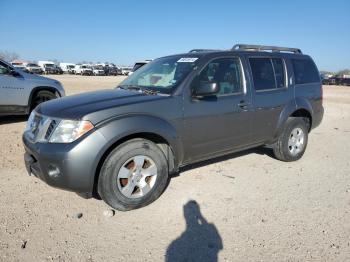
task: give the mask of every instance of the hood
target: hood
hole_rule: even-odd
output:
[[[41,81],[44,83],[57,84],[59,84],[59,81],[49,78],[34,74],[26,73],[22,71],[16,70],[19,73],[26,79],[30,80]]]
[[[67,119],[83,119],[83,117],[103,110],[114,109],[124,106],[132,105],[132,104],[148,102],[167,98],[167,96],[155,95],[150,95],[133,91],[118,89],[108,89],[110,90],[105,90],[90,92],[82,94],[70,96],[50,101],[40,104],[36,110],[39,113],[49,117]],[[93,119],[85,118],[95,123],[105,120],[103,119]]]

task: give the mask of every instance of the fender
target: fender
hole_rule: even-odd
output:
[[[301,109],[305,110],[310,113],[312,119],[313,113],[313,111],[311,103],[306,99],[302,97],[297,97],[296,99],[291,101],[287,104],[284,107],[280,114],[279,119],[277,125],[276,131],[273,137],[274,137],[275,140],[281,133],[283,129],[283,127],[288,118],[296,111]]]
[[[183,155],[183,146],[179,137],[178,134],[179,133],[174,126],[167,121],[158,117],[150,115],[142,114],[129,114],[125,115],[119,116],[118,117],[97,125],[98,130],[105,138],[107,142],[102,150],[104,152],[99,152],[98,163],[100,161],[104,153],[111,147],[115,144],[127,137],[143,133],[153,134],[161,137],[166,140],[173,151],[175,159],[175,169],[181,163]]]

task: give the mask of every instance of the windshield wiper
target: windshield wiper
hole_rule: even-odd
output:
[[[158,94],[160,91],[149,89],[143,88],[142,91],[147,94],[154,95]]]
[[[154,90],[153,89],[141,88],[141,86],[135,85],[120,85],[122,86],[117,86],[120,88],[126,90],[134,90],[141,91],[146,94],[155,95],[159,93],[160,93],[160,91]]]
[[[137,85],[122,85],[118,87],[126,90],[141,90],[141,87]]]

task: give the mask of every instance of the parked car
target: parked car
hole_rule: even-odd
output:
[[[43,72],[42,68],[38,65],[34,63],[27,63],[25,67],[27,71],[27,72],[32,73],[38,74],[42,74]]]
[[[63,74],[63,71],[61,67],[57,65],[53,66],[56,68],[56,73],[59,74]]]
[[[58,68],[57,68],[55,63],[51,61],[38,61],[38,65],[42,68],[44,74],[59,74],[59,72]]]
[[[92,67],[93,73],[93,75],[98,76],[102,76],[106,75],[105,72],[104,68],[101,66],[94,66]]]
[[[125,76],[129,75],[133,68],[131,67],[121,67],[121,72],[120,73],[121,75],[125,75]]]
[[[322,82],[323,85],[337,85],[350,86],[350,78],[344,78],[337,76],[333,76],[335,77],[331,77],[327,79],[323,79]]]
[[[26,73],[29,73],[27,69],[24,65],[11,65],[16,69],[17,69]]]
[[[60,63],[60,68],[62,69],[63,73],[70,74],[74,74],[74,72],[75,64],[71,63]]]
[[[143,60],[145,61],[140,61],[135,63],[132,69],[132,70],[127,74],[130,75],[137,70],[147,64],[151,61],[153,60]]]
[[[97,91],[68,97],[42,104],[33,111],[23,136],[25,151],[25,163],[29,174],[33,174],[52,186],[76,192],[86,197],[98,194],[108,205],[119,210],[129,210],[142,207],[149,204],[159,197],[167,185],[169,174],[178,172],[179,168],[193,163],[258,146],[270,145],[276,158],[283,161],[295,161],[301,158],[306,150],[309,132],[320,124],[323,116],[322,88],[318,69],[310,56],[302,54],[301,49],[251,45],[237,45],[227,51],[199,51],[159,58],[142,67],[127,78],[114,90]]]
[[[93,73],[92,69],[90,65],[76,65],[75,68],[75,74],[84,75],[90,75],[90,77]]]
[[[63,97],[65,94],[64,90],[60,82],[34,74],[26,73],[1,60],[0,61],[0,115],[10,115],[27,114],[38,105],[43,102],[60,97]]]

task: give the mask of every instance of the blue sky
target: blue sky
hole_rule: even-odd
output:
[[[110,61],[119,64],[132,64],[137,60],[155,58],[165,55],[187,51],[194,48],[229,48],[237,43],[265,44],[298,47],[314,58],[320,70],[338,70],[350,67],[350,1],[343,0],[323,1],[290,0],[270,1],[233,1],[217,0],[213,1],[195,0],[165,0],[83,1],[0,0],[0,51],[12,51],[17,53],[24,59],[34,60],[53,59],[66,62],[93,61]]]

